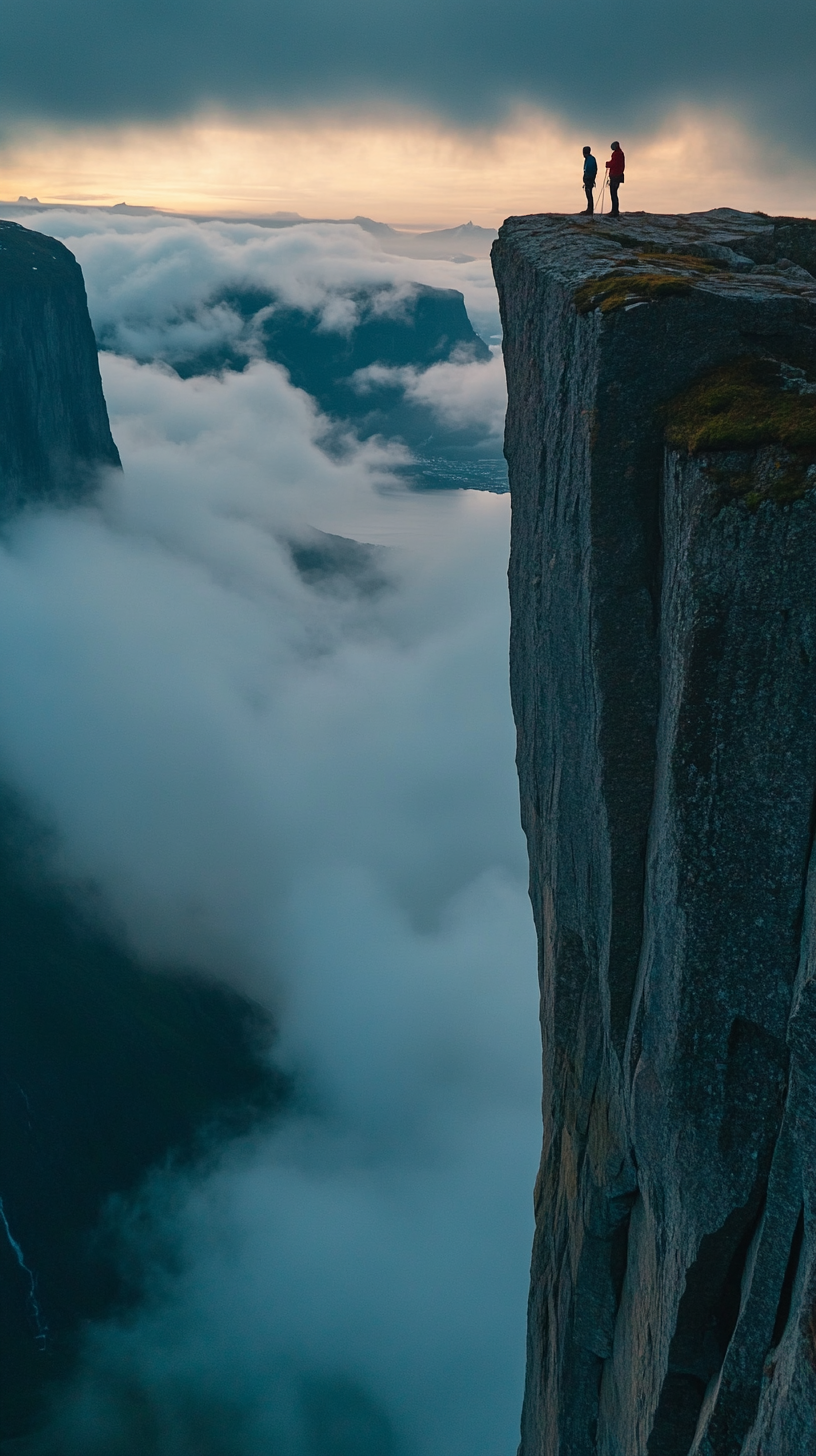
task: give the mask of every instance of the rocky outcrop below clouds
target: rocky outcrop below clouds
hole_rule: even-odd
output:
[[[547,216],[509,219],[494,249],[509,391],[506,443],[513,505],[511,674],[522,806],[539,943],[544,1053],[544,1145],[537,1189],[522,1452],[528,1456],[779,1456],[816,1449],[816,874],[813,864],[816,728],[816,223],[722,210],[685,217],[624,216],[620,222]]]
[[[407,287],[345,288],[313,308],[292,306],[268,289],[227,287],[210,296],[206,308],[225,330],[215,342],[191,344],[181,328],[176,346],[165,349],[162,356],[183,378],[246,368],[253,360],[264,359],[284,367],[294,385],[312,396],[328,419],[361,438],[398,439],[428,461],[431,469],[411,468],[410,479],[429,477],[425,483],[435,488],[449,484],[443,462],[494,461],[495,486],[488,472],[489,488],[506,488],[499,437],[492,432],[490,419],[459,424],[444,420],[416,387],[424,372],[439,364],[487,364],[491,359],[491,351],[470,323],[461,291],[414,284]],[[100,331],[100,347],[121,348],[116,332]],[[466,475],[454,483],[466,483]]]

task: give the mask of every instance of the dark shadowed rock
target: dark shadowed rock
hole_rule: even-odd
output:
[[[511,672],[523,820],[530,852],[531,894],[539,936],[544,1050],[544,1145],[537,1192],[522,1449],[526,1456],[766,1456],[816,1450],[816,942],[813,857],[816,730],[816,277],[816,223],[720,211],[686,217],[625,216],[619,224],[544,216],[508,220],[493,251],[504,324],[509,403],[506,443],[513,503]]]
[[[294,384],[312,395],[329,415],[364,417],[375,408],[378,391],[389,387],[371,381],[367,389],[358,388],[354,376],[376,365],[391,369],[408,367],[421,370],[456,356],[488,361],[490,350],[472,328],[461,292],[416,284],[404,291],[390,287],[350,290],[336,295],[336,324],[316,308],[311,310],[284,303],[273,293],[259,288],[227,289],[213,296],[207,304],[227,308],[242,322],[232,342],[210,349],[168,353],[164,356],[183,378],[228,368],[241,369],[253,358],[263,357],[286,368]],[[102,335],[100,345],[115,345],[115,336]]]
[[[461,353],[481,362],[491,358],[487,347],[471,326],[460,291],[416,285],[403,297],[390,288],[354,295],[355,323],[347,329],[330,329],[318,314],[311,315],[302,310],[275,305],[260,326],[267,357],[286,366],[294,383],[310,392],[327,412],[344,414],[366,414],[372,405],[365,403],[365,395],[354,388],[353,376],[372,366],[427,368]]]
[[[98,468],[121,463],[110,430],[81,270],[72,254],[59,242],[10,222],[0,222],[0,516],[6,516],[25,503],[74,501],[92,489]]]
[[[315,590],[342,595],[376,596],[393,584],[388,571],[388,548],[320,531],[314,528],[301,528],[297,536],[286,541],[292,561],[302,580]]]

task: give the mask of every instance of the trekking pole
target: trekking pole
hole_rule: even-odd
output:
[[[608,172],[605,172],[600,201],[600,209],[601,215],[603,215],[604,197],[608,179]]]

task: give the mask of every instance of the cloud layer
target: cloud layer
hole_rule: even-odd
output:
[[[327,1456],[492,1456],[515,1445],[521,1389],[532,1186],[539,1134],[535,953],[517,808],[507,681],[507,499],[472,493],[410,494],[394,478],[392,447],[349,440],[340,456],[323,452],[324,421],[277,367],[259,361],[242,373],[182,381],[165,366],[105,355],[102,374],[125,473],[108,481],[97,508],[21,518],[0,548],[0,772],[59,837],[54,869],[69,883],[95,884],[108,921],[148,963],[180,959],[268,1004],[281,1030],[274,1056],[294,1079],[295,1105],[279,1126],[218,1150],[205,1173],[157,1175],[135,1208],[110,1213],[145,1286],[141,1313],[88,1330],[80,1373],[57,1403],[43,1448],[83,1456],[224,1456]],[[119,330],[139,303],[160,341],[172,313],[174,254],[151,254],[138,230],[136,254],[114,268],[97,232],[84,259],[91,297]],[[315,582],[303,578],[292,545],[315,528],[379,545],[377,580],[342,564]],[[304,286],[300,261],[282,270],[292,288]],[[341,265],[325,243],[324,278]]]
[[[404,258],[383,252],[373,235],[355,225],[314,224],[276,229],[246,224],[191,221],[55,209],[30,216],[17,213],[27,224],[61,239],[75,253],[84,271],[92,320],[100,345],[144,362],[160,360],[180,366],[197,355],[235,343],[245,323],[224,297],[232,291],[256,289],[271,293],[284,305],[314,312],[327,329],[354,328],[364,295],[376,294],[380,308],[398,311],[417,283],[460,290],[475,330],[488,341],[499,334],[498,307],[488,259],[464,263]],[[441,419],[473,418],[483,411],[494,421],[503,411],[505,392],[500,370],[469,369],[460,365],[435,372],[432,391],[405,380],[413,394],[429,403],[438,399]]]

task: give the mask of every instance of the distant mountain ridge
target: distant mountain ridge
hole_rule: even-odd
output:
[[[401,256],[462,262],[488,257],[493,242],[498,235],[495,229],[485,228],[470,222],[453,227],[413,232],[360,215],[349,218],[307,218],[295,212],[280,211],[270,214],[198,214],[168,211],[148,206],[132,205],[123,202],[112,205],[92,205],[66,202],[42,203],[34,199],[20,199],[16,202],[0,200],[0,209],[33,214],[55,210],[78,212],[104,212],[114,215],[151,216],[182,219],[187,221],[241,223],[271,228],[285,228],[306,224],[357,225],[378,239],[384,251]]]

